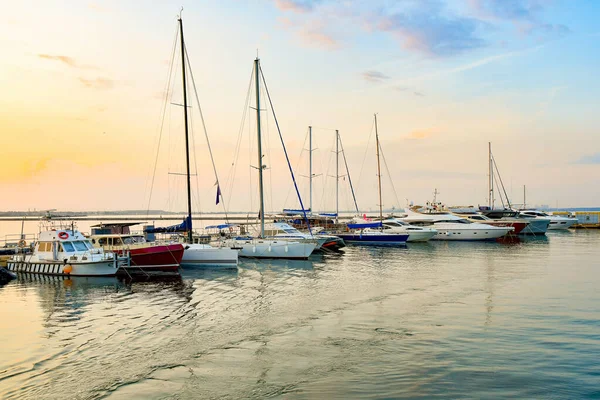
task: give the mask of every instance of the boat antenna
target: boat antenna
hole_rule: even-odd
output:
[[[189,144],[188,119],[187,88],[186,82],[185,41],[184,43],[183,25],[181,15],[178,19],[180,29],[181,43],[182,73],[183,94],[184,104],[184,120],[185,132],[186,166],[187,188],[187,197],[188,213],[185,226],[188,234],[188,242],[193,243],[192,222],[191,188],[190,167]]]
[[[382,210],[382,203],[381,180],[380,158],[379,149],[379,142],[377,122],[377,113],[374,114],[375,121],[375,125],[376,147],[377,162],[378,180],[379,202],[379,209],[380,219],[381,223],[383,221]]]

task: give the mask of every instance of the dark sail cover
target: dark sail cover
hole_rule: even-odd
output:
[[[190,218],[186,217],[182,223],[180,224],[167,227],[163,227],[147,228],[143,231],[146,233],[169,233],[182,232],[186,232],[192,229],[192,223]]]

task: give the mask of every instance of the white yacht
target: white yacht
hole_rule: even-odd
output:
[[[415,226],[394,217],[382,220],[382,232],[387,233],[398,233],[408,235],[407,242],[424,242],[433,238],[439,232],[435,229],[419,226]],[[363,220],[354,219],[352,223],[360,224]],[[366,220],[364,223],[368,223]]]
[[[16,254],[7,261],[7,270],[15,272],[23,272],[35,274],[72,276],[115,276],[120,267],[127,265],[128,257],[120,257],[113,253],[105,253],[103,249],[93,247],[91,242],[77,230],[60,229],[41,232],[32,253],[24,254]]]
[[[406,210],[406,216],[398,219],[412,225],[422,226],[434,228],[438,232],[431,240],[460,240],[465,241],[497,239],[513,231],[513,227],[502,227],[473,222],[461,217],[452,214],[440,212],[424,214],[415,212],[411,210]]]
[[[522,210],[519,214],[524,217],[533,219],[538,220],[549,220],[548,230],[564,230],[568,229],[577,222],[577,218],[571,218],[554,215],[549,214],[541,211],[535,210]]]

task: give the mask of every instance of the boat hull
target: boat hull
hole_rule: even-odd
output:
[[[407,232],[409,236],[407,241],[410,242],[424,242],[428,241],[434,237],[437,233],[438,232],[434,230],[430,230],[426,231],[425,230],[421,231],[411,231]]]
[[[110,250],[120,255],[123,255],[128,252],[130,256],[130,265],[120,267],[128,273],[132,273],[141,272],[145,273],[160,272],[177,272],[181,263],[184,253],[184,247],[180,244],[170,244],[166,245],[158,245],[129,249]]]
[[[579,221],[576,220],[578,219],[572,218],[566,218],[558,217],[560,218],[553,217],[555,218],[551,218],[550,225],[548,226],[548,230],[566,230],[570,228]]]
[[[490,220],[486,220],[484,223],[488,225],[500,227],[511,227],[515,230],[508,233],[511,235],[515,235],[519,234],[530,224],[526,221],[516,221]]]
[[[238,262],[238,251],[225,247],[214,247],[207,245],[189,244],[184,247],[183,257],[181,261],[182,268],[200,267],[237,268]]]
[[[66,276],[116,276],[118,269],[113,260],[109,260],[85,263],[73,263],[53,262],[31,261],[9,260],[7,264],[7,269],[12,272],[20,272],[43,275]],[[66,267],[70,267],[71,271],[65,272]]]
[[[344,242],[351,244],[374,245],[386,245],[390,246],[397,245],[405,245],[410,235],[404,234],[390,234],[372,235],[365,233],[358,233],[349,233],[337,234],[337,236],[344,240]]]
[[[486,241],[498,239],[504,236],[512,229],[508,227],[498,227],[490,226],[489,229],[472,229],[466,228],[462,229],[458,229],[454,227],[444,227],[436,225],[435,227],[438,232],[431,240],[442,240],[465,241]]]
[[[318,245],[314,242],[304,242],[296,241],[290,242],[275,240],[247,239],[233,239],[226,242],[229,247],[238,251],[239,257],[252,258],[279,259],[308,259]]]
[[[521,235],[545,235],[548,229],[550,224],[550,220],[544,219],[528,219],[529,225],[528,223],[527,227],[520,232]]]

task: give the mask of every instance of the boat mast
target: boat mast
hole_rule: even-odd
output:
[[[336,223],[339,219],[339,141],[340,143],[339,136],[339,130],[336,130]]]
[[[523,185],[523,207],[524,209],[528,208],[526,206],[526,187],[527,186]]]
[[[183,87],[184,111],[185,137],[186,150],[187,186],[188,219],[189,223],[188,230],[188,242],[193,243],[192,230],[192,216],[191,193],[190,163],[189,148],[188,120],[187,89],[186,83],[185,54],[185,47],[184,40],[182,20],[180,16],[178,20],[179,21],[181,41],[182,72]]]
[[[357,203],[356,198],[351,179],[347,162],[345,155],[344,149],[338,132],[338,138],[341,149],[341,151],[344,161],[345,165],[346,173],[350,187],[357,215],[359,214],[359,209]]]
[[[381,182],[380,160],[379,147],[379,140],[378,136],[377,119],[376,114],[374,114],[375,120],[376,145],[377,162],[378,176],[379,203],[380,219],[381,223],[383,221],[382,212],[382,203]]]
[[[312,185],[312,180],[313,176],[312,169],[312,154],[313,150],[312,143],[312,126],[309,126],[309,209],[312,213],[313,208],[312,201],[312,194],[313,190]]]
[[[489,147],[488,154],[488,179],[489,177],[488,184],[488,205],[490,209],[493,209],[494,198],[493,197],[494,192],[493,173],[493,162],[491,148],[491,142],[488,142],[488,149]]]
[[[257,126],[258,148],[258,160],[259,182],[260,208],[260,225],[261,223],[260,237],[263,238],[264,236],[264,209],[263,176],[263,172],[261,134],[260,107],[260,85],[259,58],[257,57],[254,62],[255,62],[255,69],[256,101]]]

